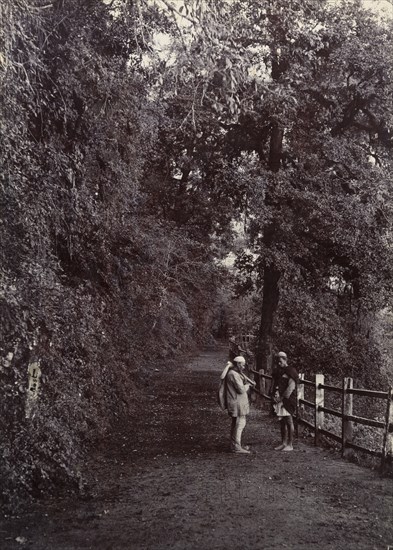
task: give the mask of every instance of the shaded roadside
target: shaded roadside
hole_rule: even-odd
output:
[[[296,441],[296,451],[285,454],[273,451],[278,439],[278,426],[264,411],[253,408],[244,435],[244,441],[252,446],[252,456],[234,455],[227,452],[229,427],[228,417],[215,405],[218,374],[225,363],[225,351],[206,351],[175,372],[157,372],[152,381],[151,393],[142,405],[145,412],[99,449],[91,461],[93,488],[90,500],[74,502],[66,501],[37,506],[20,518],[1,521],[1,549],[29,548],[39,550],[64,549],[203,549],[246,548],[273,550],[283,549],[386,549],[393,541],[393,480],[379,478],[375,472],[343,461],[336,454]]]

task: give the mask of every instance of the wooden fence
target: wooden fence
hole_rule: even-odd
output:
[[[325,384],[324,375],[316,373],[314,381],[306,380],[301,373],[296,389],[297,397],[297,407],[295,417],[297,434],[300,424],[307,426],[314,432],[315,444],[319,445],[321,435],[332,439],[341,444],[342,455],[347,456],[350,449],[363,452],[380,458],[382,470],[391,469],[393,464],[393,407],[392,403],[393,395],[392,386],[385,392],[353,388],[353,378],[344,378],[341,387]],[[353,415],[353,396],[367,397],[386,401],[386,413],[383,421]],[[382,448],[378,451],[353,443],[352,436],[354,423],[371,427],[376,429],[383,430],[383,439]],[[271,400],[270,391],[272,376],[267,374],[262,370],[258,371],[252,370],[257,383],[255,391],[267,400]],[[330,431],[325,428],[325,413],[341,419],[341,436]],[[328,391],[339,395],[341,404],[340,410],[331,409],[325,406],[325,395]],[[313,409],[313,423],[303,418],[305,408]],[[305,387],[310,387],[313,395],[313,400],[305,400]]]

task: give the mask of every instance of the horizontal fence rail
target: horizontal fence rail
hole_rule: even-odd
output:
[[[368,397],[375,398],[387,399],[388,395],[388,392],[382,392],[370,390],[359,389],[351,388],[353,389],[348,389],[348,394],[352,394],[355,395]]]
[[[299,399],[298,402],[301,405],[306,405],[312,408],[314,408],[316,407],[315,403],[309,401],[304,399]]]
[[[342,388],[339,388],[339,387],[322,384],[320,384],[320,388],[333,392],[341,393],[342,392]],[[310,384],[313,385],[315,384],[311,382]]]
[[[341,387],[325,384],[323,374],[317,374],[314,381],[306,380],[301,373],[296,388],[297,406],[295,415],[296,429],[301,425],[308,427],[314,432],[315,444],[319,444],[321,435],[329,438],[341,444],[342,455],[347,457],[351,449],[358,451],[380,458],[382,471],[393,466],[393,391],[391,387],[386,391],[379,391],[353,388],[353,378],[344,378]],[[357,416],[353,414],[353,396],[385,400],[386,404],[385,421]],[[383,430],[383,442],[380,450],[371,449],[353,442],[353,427],[356,424],[364,425],[375,429]],[[267,400],[272,401],[271,386],[272,377],[263,370],[251,370],[257,385],[253,390]],[[341,435],[337,435],[325,428],[325,414],[341,419]],[[339,411],[325,406],[325,391],[341,395],[341,407]],[[303,418],[305,407],[313,409],[313,422]],[[304,392],[304,387],[313,388],[313,400],[305,399]]]

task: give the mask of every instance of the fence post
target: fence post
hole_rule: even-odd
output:
[[[353,415],[353,394],[349,394],[348,391],[353,388],[353,378],[344,378],[343,381],[342,404],[342,456],[345,457],[348,455],[348,450],[350,449],[346,449],[346,443],[352,440],[352,422],[346,419],[347,415]]]
[[[323,429],[324,421],[324,415],[323,411],[319,411],[319,407],[324,407],[324,389],[319,387],[319,386],[324,384],[324,374],[316,374],[315,377],[315,444],[318,445],[319,443],[319,430]]]
[[[388,391],[387,404],[386,417],[386,421],[384,433],[383,447],[382,449],[381,468],[382,472],[392,469],[393,459],[393,406],[392,402],[393,398],[393,389],[391,386]]]
[[[296,426],[295,424],[296,432],[296,437],[300,436],[299,435],[299,425],[301,416],[301,411],[303,410],[303,406],[300,402],[300,400],[304,400],[304,385],[303,381],[305,376],[304,373],[299,373],[299,378],[298,382],[296,386]]]

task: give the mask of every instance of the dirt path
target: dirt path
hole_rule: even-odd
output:
[[[32,507],[31,513],[10,520],[3,519],[0,526],[0,549],[5,550],[27,548],[37,550],[118,549],[145,550],[177,549],[188,550],[238,549],[269,550],[287,549],[296,550],[359,550],[386,549],[393,544],[393,481],[379,478],[377,473],[343,461],[333,453],[296,441],[296,451],[285,454],[271,450],[277,442],[278,430],[276,423],[262,411],[253,408],[246,427],[244,441],[252,445],[253,455],[240,456],[227,453],[229,419],[216,405],[215,396],[218,374],[225,363],[225,353],[216,351],[203,353],[183,368],[173,373],[158,372],[153,378],[152,393],[143,405],[148,412],[147,419],[130,426],[127,435],[118,436],[115,444],[103,446],[92,461],[92,471],[96,479],[91,500],[72,502],[66,501]]]

